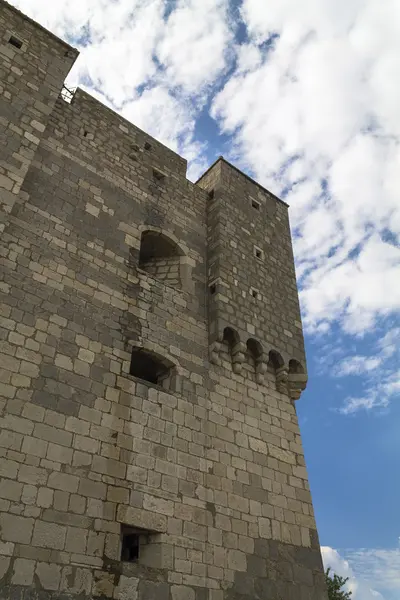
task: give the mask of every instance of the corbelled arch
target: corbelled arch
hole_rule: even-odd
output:
[[[140,227],[141,236],[138,263],[138,267],[153,277],[172,287],[186,291],[192,291],[192,280],[191,273],[193,265],[193,261],[188,257],[189,251],[187,246],[183,243],[172,233],[162,228],[153,226],[144,225]]]

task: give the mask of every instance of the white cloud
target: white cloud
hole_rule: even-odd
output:
[[[380,339],[376,340],[376,354],[368,356],[360,355],[348,356],[335,365],[334,372],[335,376],[340,377],[351,375],[358,375],[371,372],[382,366],[387,361],[397,354],[396,361],[400,356],[400,328],[393,328]]]
[[[365,394],[361,396],[351,397],[346,398],[343,406],[340,410],[341,413],[346,415],[355,413],[360,410],[369,410],[379,408],[386,408],[392,399],[400,395],[400,370],[393,370],[395,371],[385,373],[367,389]]]
[[[330,567],[333,573],[334,573],[349,580],[343,589],[352,593],[352,600],[389,600],[389,598],[383,595],[374,588],[381,587],[381,579],[374,570],[369,573],[365,573],[363,569],[360,573],[354,569],[359,566],[360,560],[356,560],[357,554],[351,554],[348,561],[343,557],[334,549],[326,546],[321,548],[322,556],[325,568]],[[375,558],[376,562],[379,551],[365,551],[370,552],[370,556]],[[357,555],[364,558],[363,550]],[[376,564],[373,559],[370,564],[373,566]],[[392,553],[389,550],[388,555]],[[382,589],[387,587],[383,585]],[[385,572],[389,572],[387,568]]]
[[[344,360],[338,367],[336,374],[341,377],[349,375],[357,375],[374,370],[382,364],[382,359],[378,357],[354,356]]]
[[[157,57],[165,67],[165,81],[170,85],[178,85],[186,92],[197,96],[204,86],[213,83],[226,65],[226,56],[232,36],[227,17],[228,0],[179,0],[169,16],[160,42],[157,48]]]

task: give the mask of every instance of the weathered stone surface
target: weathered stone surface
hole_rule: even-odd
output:
[[[221,158],[194,184],[186,179],[186,161],[79,89],[69,104],[58,94],[78,52],[0,0],[0,80],[0,127],[2,171],[0,175],[0,325],[4,333],[0,351],[0,585],[3,600],[203,600],[326,599],[322,566],[294,402],[306,383],[304,347],[286,205]],[[127,562],[127,535],[139,535],[139,556],[136,562]],[[21,39],[21,49],[8,43],[10,32]]]

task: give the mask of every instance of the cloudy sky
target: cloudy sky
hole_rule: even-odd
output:
[[[323,553],[326,563],[349,577],[355,600],[398,600],[400,596],[400,468],[400,379],[399,375],[400,307],[400,0],[169,0],[12,0],[16,6],[82,51],[67,84],[81,86],[190,160],[189,178],[194,179],[219,155],[223,155],[289,203],[309,362],[310,383],[298,406]]]

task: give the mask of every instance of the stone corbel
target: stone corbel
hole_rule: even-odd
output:
[[[286,366],[283,366],[276,369],[276,388],[278,392],[283,393],[288,393],[288,376],[289,378],[288,370]]]
[[[216,341],[211,345],[210,350],[210,361],[214,364],[218,366],[222,366],[222,361],[220,356],[221,348],[222,350],[222,345],[220,342]]]
[[[244,343],[238,341],[232,349],[232,369],[235,374],[241,374],[245,358],[246,346]]]
[[[288,373],[288,379],[287,384],[290,398],[297,401],[300,397],[302,392],[306,387],[307,381],[307,375],[302,373]]]
[[[258,357],[257,356],[255,363],[256,381],[259,385],[264,383],[264,376],[267,370],[267,364],[264,360],[263,356],[262,355]]]

